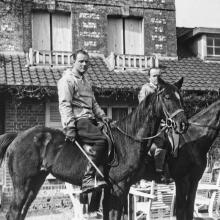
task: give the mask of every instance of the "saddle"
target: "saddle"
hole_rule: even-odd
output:
[[[99,128],[105,136],[107,140],[108,144],[108,161],[112,161],[112,159],[115,153],[114,144],[114,138],[111,131],[111,124],[100,122],[98,122],[98,126]]]

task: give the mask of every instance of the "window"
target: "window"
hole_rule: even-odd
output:
[[[46,121],[45,125],[48,127],[51,127],[59,129],[62,129],[61,119],[58,106],[58,102],[49,102],[47,103],[46,104],[46,118],[45,123]]]
[[[124,108],[126,107],[122,108],[112,108],[112,119],[115,120],[119,120],[123,118],[128,115],[128,108]]]
[[[56,51],[71,51],[72,47],[71,38],[71,29],[70,14],[58,13],[54,13],[52,14],[47,12],[37,11],[38,12],[33,12],[32,35],[32,45],[33,49],[37,50]]]
[[[46,105],[46,114],[45,119],[46,117],[45,124],[47,127],[51,127],[59,129],[63,130],[62,129],[61,119],[59,111],[59,106],[58,102],[47,102]],[[107,114],[107,108],[105,107],[101,109]]]
[[[143,24],[143,19],[139,18],[122,18],[108,17],[108,31],[107,29],[108,53],[113,52],[117,54],[125,54],[140,55],[144,55],[144,51]]]
[[[46,109],[45,124],[47,127],[51,127],[59,129],[62,129],[60,113],[59,114],[58,102],[47,102],[46,105]],[[105,113],[114,120],[120,120],[126,116],[135,108],[125,106],[119,107],[118,106],[112,107],[101,106]]]
[[[207,37],[207,54],[208,58],[209,56],[211,57],[220,56],[220,37]]]

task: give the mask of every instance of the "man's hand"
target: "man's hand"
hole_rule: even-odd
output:
[[[111,121],[112,123],[112,119],[107,116],[103,116],[102,119],[102,120],[104,123],[108,123],[108,125]]]
[[[66,140],[70,140],[68,141],[74,142],[76,138],[76,128],[74,127],[66,127],[64,130],[64,132],[66,136]]]

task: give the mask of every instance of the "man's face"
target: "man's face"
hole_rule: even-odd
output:
[[[158,85],[158,78],[160,75],[160,70],[158,69],[151,69],[150,72],[150,78],[149,76],[150,83],[151,83],[156,86]]]
[[[87,71],[89,64],[89,56],[87,55],[85,55],[81,53],[79,53],[79,55],[78,53],[75,61],[74,66],[75,67],[73,67],[77,73],[80,73],[78,74],[82,75]]]

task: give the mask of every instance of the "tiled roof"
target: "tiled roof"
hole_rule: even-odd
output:
[[[25,67],[26,63],[26,59],[25,56],[19,55],[0,55],[0,86],[2,85],[13,86],[17,85],[32,86],[50,86],[55,87],[57,82],[62,75],[64,68],[60,68],[40,67],[35,66],[33,67]],[[110,71],[107,66],[102,57],[96,56],[98,57],[91,57],[91,65],[88,71],[87,76],[90,81],[94,87],[98,89],[111,90],[116,89],[128,91],[128,90],[132,91],[139,88],[147,79],[146,74],[135,72],[122,72],[118,73],[113,71]]]
[[[184,78],[183,88],[184,90],[205,91],[220,91],[220,63],[209,63],[205,62],[198,58],[194,57],[186,57],[176,61],[162,61],[160,62],[161,64],[164,68],[163,73],[163,77],[170,82],[172,82],[178,79],[183,76]]]
[[[174,61],[169,60],[165,61],[159,61],[163,72],[163,78],[171,82],[172,82],[178,79],[183,75],[185,79],[183,85],[183,89],[188,90],[217,91],[220,89],[220,63],[207,63],[195,57],[187,57]],[[56,87],[56,82],[61,76],[64,69],[63,68],[37,67],[25,67],[26,63],[25,57],[21,55],[0,55],[0,86],[16,86],[20,85],[29,86],[37,86]],[[110,71],[107,66],[102,57],[91,57],[91,67],[89,68],[87,76],[95,88],[103,90],[111,90],[134,91],[139,89],[148,79],[147,74],[139,71]]]

